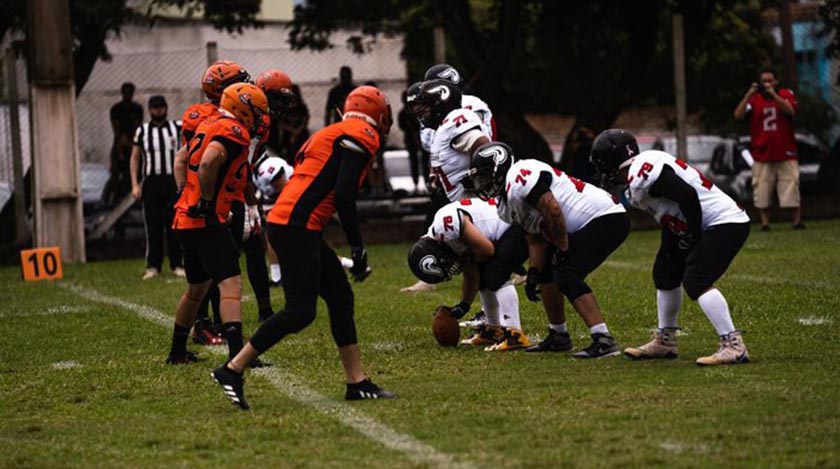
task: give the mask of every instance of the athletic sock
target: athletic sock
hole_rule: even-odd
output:
[[[227,342],[229,350],[229,358],[231,359],[236,356],[243,347],[242,326],[242,322],[229,322],[223,324],[223,334]]]
[[[186,355],[186,344],[191,328],[181,326],[175,323],[174,326],[170,352],[170,356],[176,357]]]
[[[502,326],[499,308],[499,304],[495,292],[487,290],[479,290],[479,296],[481,300],[482,308],[487,318],[487,323],[491,326]]]
[[[549,329],[559,333],[568,333],[567,326],[566,322],[564,322],[560,324],[549,324]]]
[[[495,292],[497,301],[500,307],[501,321],[503,326],[522,330],[521,326],[519,310],[519,301],[516,289],[512,284],[508,283]]]
[[[670,290],[657,290],[658,327],[661,329],[668,328],[677,328],[677,318],[680,311],[682,299],[682,291],[680,287]]]
[[[728,306],[727,302],[718,289],[711,289],[699,297],[697,301],[699,305],[716,330],[719,336],[727,335],[735,330]]]
[[[344,269],[349,269],[353,267],[354,263],[352,259],[340,256],[339,259],[341,264]]]
[[[279,264],[271,264],[270,267],[270,271],[271,281],[275,283],[277,283],[281,281],[282,277],[281,273],[280,266]]]
[[[592,335],[598,333],[602,334],[609,335],[609,332],[606,324],[604,323],[600,323],[590,327],[590,331]]]

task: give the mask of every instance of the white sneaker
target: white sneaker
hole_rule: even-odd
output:
[[[147,268],[145,271],[144,275],[142,276],[142,280],[146,280],[154,278],[158,276],[159,274],[158,270],[154,268]]]
[[[172,272],[176,277],[180,277],[182,278],[186,277],[185,269],[182,267],[175,267]]]
[[[511,275],[511,279],[514,285],[517,286],[524,284],[527,280],[527,275],[520,275],[515,273]]]
[[[418,281],[418,282],[411,286],[407,287],[401,289],[400,292],[411,293],[415,293],[426,292],[435,290],[436,286],[422,281]]]
[[[748,353],[746,348],[740,331],[734,331],[729,334],[720,337],[720,345],[718,351],[709,356],[701,357],[696,360],[697,364],[703,366],[713,366],[731,364],[743,364],[749,361]]]
[[[631,347],[624,350],[625,356],[634,359],[670,359],[677,358],[678,354],[678,350],[676,342],[676,328],[665,328],[663,329],[657,329],[653,334],[651,341],[638,347]]]

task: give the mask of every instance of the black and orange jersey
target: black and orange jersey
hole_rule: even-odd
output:
[[[365,167],[359,178],[357,188],[361,186],[380,144],[379,134],[372,125],[361,119],[347,119],[324,128],[312,135],[302,146],[295,159],[294,173],[284,188],[267,218],[268,222],[276,224],[295,226],[317,231],[321,231],[323,227],[336,211],[335,188],[343,158],[357,156],[367,158]],[[352,149],[351,153],[340,151],[342,147]]]
[[[210,142],[217,141],[225,147],[227,155],[224,163],[218,171],[213,192],[212,207],[218,222],[223,223],[228,217],[231,205],[234,200],[241,200],[248,178],[248,161],[250,137],[247,130],[234,118],[220,115],[209,118],[199,125],[188,147],[188,162],[186,183],[183,191],[175,205],[175,215],[172,227],[176,229],[202,228],[207,224],[205,219],[191,217],[187,214],[189,207],[198,204],[201,194],[198,172],[200,162]]]
[[[202,122],[209,117],[219,115],[221,115],[217,104],[209,103],[198,103],[187,108],[182,117],[182,145],[188,145],[194,135],[196,130]]]

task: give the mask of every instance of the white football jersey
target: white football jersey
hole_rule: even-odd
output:
[[[508,229],[511,225],[501,220],[497,212],[496,200],[492,199],[487,201],[477,198],[466,198],[459,201],[449,203],[437,211],[433,221],[426,235],[449,245],[456,253],[461,254],[468,248],[461,240],[463,224],[463,218],[465,214],[469,216],[474,226],[486,237],[495,244]]]
[[[676,175],[697,191],[702,213],[701,229],[705,230],[711,226],[727,223],[738,223],[749,222],[749,217],[732,199],[708,180],[695,168],[663,151],[647,150],[636,156],[628,170],[628,186],[626,193],[629,202],[635,207],[647,212],[659,223],[667,227],[676,234],[684,234],[687,230],[686,220],[677,203],[667,198],[652,197],[649,193],[650,188],[659,177],[664,166],[670,166]]]
[[[482,122],[482,131],[493,140],[496,139],[494,138],[492,120],[493,116],[488,104],[476,96],[463,94],[462,99],[462,108],[471,110],[477,114]]]
[[[427,152],[431,152],[431,149],[435,134],[435,130],[430,128],[424,128],[426,127],[420,129],[420,135],[421,145],[423,149]]]
[[[538,210],[527,199],[528,195],[535,186],[542,172],[549,172],[552,177],[550,188],[562,211],[565,218],[567,231],[570,234],[577,232],[594,219],[608,214],[625,212],[624,207],[607,192],[597,187],[574,178],[538,160],[526,159],[515,163],[508,172],[506,178],[506,200],[500,201],[498,210],[500,216],[504,221],[522,226],[528,233],[537,234],[542,231],[542,217]]]
[[[272,183],[279,178],[283,178],[287,181],[292,175],[294,171],[292,166],[283,159],[275,156],[268,156],[267,151],[257,165],[252,175],[252,179],[256,187],[262,195],[268,197],[273,196],[276,192]]]
[[[430,168],[433,175],[437,177],[447,196],[450,201],[457,201],[465,197],[465,190],[460,181],[466,177],[470,169],[471,155],[457,150],[453,148],[453,142],[469,130],[477,129],[483,132],[482,123],[477,114],[467,109],[458,109],[449,113],[435,132],[434,138],[431,149],[430,162]]]

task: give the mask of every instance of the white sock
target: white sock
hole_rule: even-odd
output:
[[[486,315],[488,325],[495,326],[502,326],[500,315],[500,306],[498,301],[494,292],[487,290],[480,290],[479,293],[483,310]]]
[[[519,310],[519,301],[516,288],[509,282],[494,293],[500,306],[501,317],[503,326],[522,330],[521,326]]]
[[[608,336],[609,332],[607,326],[605,323],[600,323],[590,327],[590,331],[592,335],[598,333],[603,334],[607,334]]]
[[[270,271],[271,281],[277,283],[275,282],[279,282],[282,278],[280,266],[279,264],[270,264]]]
[[[734,331],[735,329],[730,313],[727,302],[719,290],[713,288],[702,295],[698,298],[697,302],[720,336],[726,335]]]
[[[670,290],[657,290],[657,303],[659,328],[677,328],[677,318],[681,308],[682,296],[683,298],[681,287]]]
[[[339,256],[339,259],[341,264],[344,269],[349,269],[353,267],[353,263],[352,259],[344,257]]]
[[[566,322],[564,322],[560,324],[552,324],[550,323],[548,327],[552,330],[559,333],[566,333],[568,332]]]

